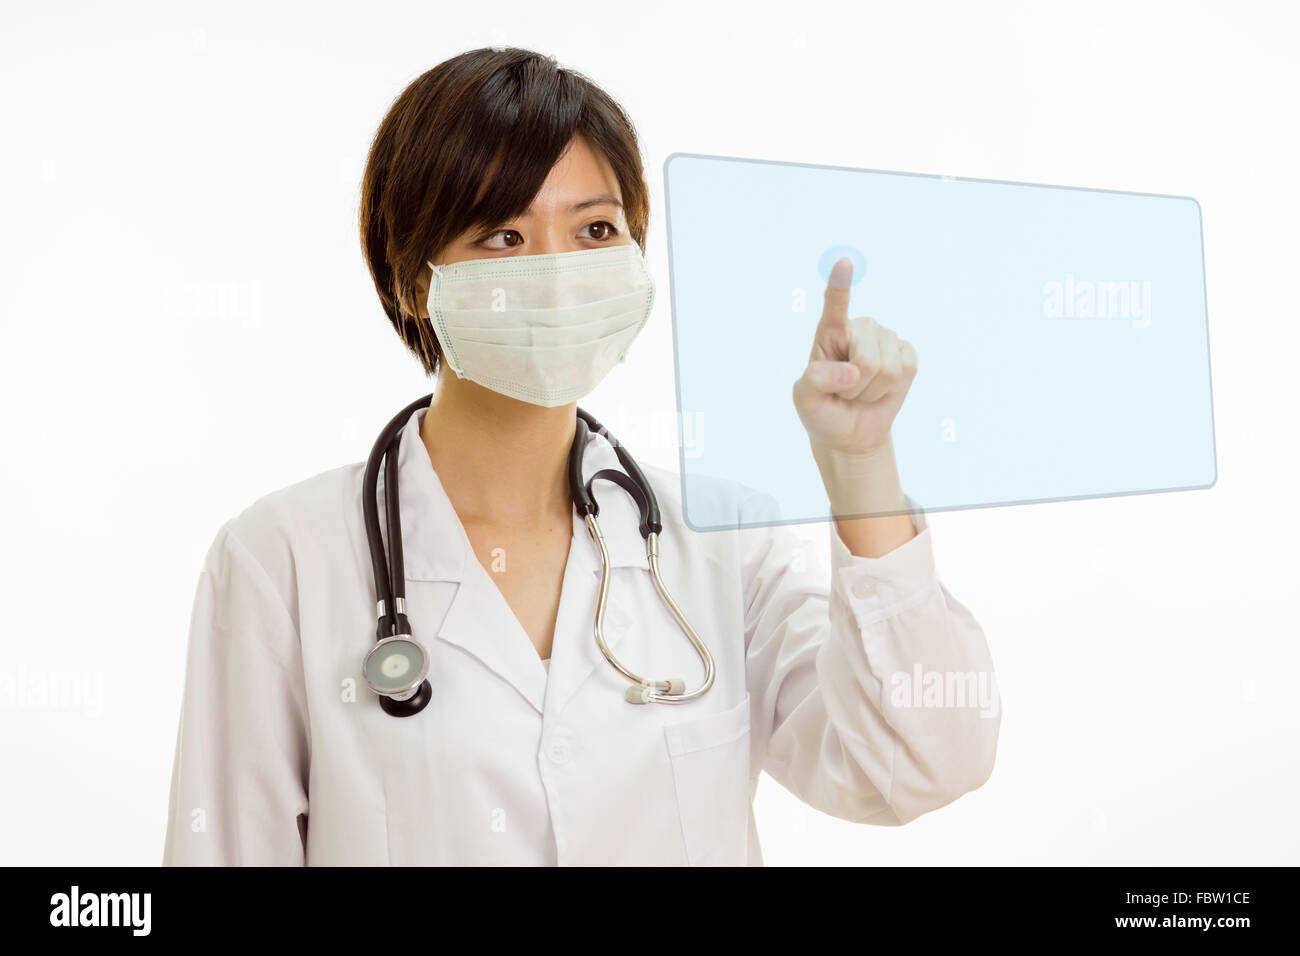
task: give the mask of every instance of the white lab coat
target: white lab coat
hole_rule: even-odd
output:
[[[812,807],[848,821],[895,826],[944,805],[988,779],[1001,719],[986,708],[906,706],[891,695],[891,676],[904,672],[993,673],[980,625],[937,579],[925,514],[916,512],[917,536],[879,559],[852,556],[828,522],[834,563],[829,576],[797,537],[782,526],[700,533],[683,524],[678,478],[668,471],[643,466],[662,504],[661,569],[667,586],[716,659],[716,684],[703,697],[684,704],[632,705],[623,698],[627,683],[603,659],[591,636],[601,560],[576,513],[548,671],[467,539],[419,436],[422,408],[403,430],[399,459],[408,615],[429,656],[433,700],[421,714],[400,720],[386,714],[360,678],[360,664],[375,634],[373,580],[362,515],[362,463],[331,470],[261,498],[218,530],[200,574],[192,617],[164,855],[164,864],[762,865],[751,801],[762,769]],[[606,621],[607,644],[632,671],[700,686],[704,667],[654,590],[634,505],[620,488],[602,481],[594,485],[614,569]],[[592,434],[584,458],[586,475],[618,464],[609,442]]]

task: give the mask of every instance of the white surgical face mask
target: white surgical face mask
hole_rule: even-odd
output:
[[[426,307],[446,364],[458,375],[497,392],[532,404],[553,407],[577,400],[592,391],[624,355],[650,314],[654,298],[654,284],[640,248],[632,243],[564,253],[468,260],[439,267],[429,262],[432,273]]]

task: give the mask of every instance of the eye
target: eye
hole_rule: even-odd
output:
[[[584,232],[588,230],[596,230],[597,234],[588,237],[600,241],[606,241],[619,235],[618,229],[611,223],[607,221],[596,221],[584,228]]]
[[[491,249],[499,249],[512,248],[523,243],[523,236],[516,231],[511,229],[502,229],[487,234],[476,241],[476,245]],[[504,244],[493,244],[488,241],[501,237]]]

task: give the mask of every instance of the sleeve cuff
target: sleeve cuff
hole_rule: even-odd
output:
[[[883,556],[869,557],[853,555],[840,537],[834,520],[829,521],[833,589],[852,611],[859,625],[863,626],[886,617],[907,604],[915,597],[930,590],[938,584],[937,572],[933,558],[932,539],[925,513],[911,496],[904,494],[916,535]]]

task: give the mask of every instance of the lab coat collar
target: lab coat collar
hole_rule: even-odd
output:
[[[476,559],[462,524],[434,470],[419,431],[427,409],[420,408],[408,420],[399,445],[400,504],[405,572],[408,581],[465,581],[467,561]],[[632,498],[614,483],[602,480],[593,484],[592,491],[599,506],[598,520],[613,566],[649,568],[644,541],[639,534],[640,514]],[[603,436],[593,433],[588,436],[583,462],[584,476],[589,479],[596,471],[609,468],[622,470],[612,444]],[[600,569],[599,550],[589,536],[585,520],[573,511],[573,533],[577,539],[576,556],[591,568]],[[380,504],[381,525],[384,502],[383,481],[381,477]]]
[[[601,569],[600,552],[588,532],[585,519],[573,513],[573,540],[564,573],[563,591],[556,624],[549,692],[547,671],[487,571],[480,566],[460,520],[432,466],[419,432],[426,409],[420,409],[409,418],[399,443],[398,457],[405,574],[408,599],[426,582],[454,582],[457,587],[436,636],[473,655],[510,684],[540,713],[546,705],[556,713],[603,660],[591,637],[590,613],[594,613]],[[644,542],[639,533],[639,511],[629,495],[609,481],[592,485],[600,510],[598,518],[612,566],[649,570]],[[614,448],[603,436],[589,435],[584,455],[584,475],[588,477],[603,468],[620,468]],[[607,608],[605,639],[611,653],[620,645],[631,621],[616,601]],[[385,506],[382,477],[379,502],[381,517]]]

